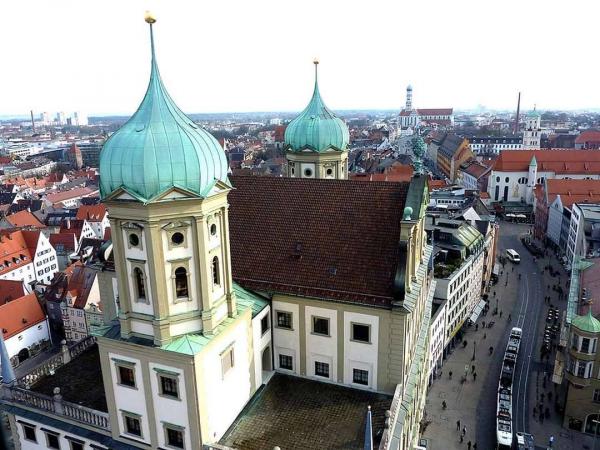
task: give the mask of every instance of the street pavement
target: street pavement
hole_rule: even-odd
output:
[[[507,262],[497,284],[490,289],[489,303],[491,308],[486,316],[480,316],[477,322],[478,331],[472,326],[468,328],[463,338],[468,344],[466,348],[459,344],[444,362],[441,377],[435,380],[429,390],[426,405],[426,427],[422,437],[428,439],[428,450],[449,449],[467,449],[468,442],[477,443],[477,450],[491,450],[496,448],[496,413],[497,389],[503,354],[511,327],[518,326],[524,329],[514,383],[513,424],[515,431],[524,431],[533,434],[538,449],[545,449],[550,436],[555,437],[553,449],[592,449],[593,444],[590,436],[571,432],[561,427],[561,419],[548,400],[548,392],[556,393],[550,380],[554,358],[552,353],[548,362],[541,361],[540,350],[546,315],[549,306],[544,301],[545,296],[550,296],[550,303],[564,311],[567,299],[559,300],[557,292],[552,289],[553,285],[560,283],[565,293],[568,276],[561,266],[559,276],[551,277],[544,266],[551,264],[556,271],[560,265],[549,250],[549,257],[535,260],[520,241],[518,237],[529,234],[530,225],[501,222],[498,255],[504,255],[507,248],[513,248],[520,254],[522,262],[518,265]],[[551,412],[550,418],[540,422],[538,416],[533,417],[533,407],[540,403],[542,391]],[[467,431],[462,441],[457,426],[458,419],[461,427],[466,426]],[[482,329],[484,322],[495,321],[493,328]],[[496,304],[503,315],[492,315]],[[461,376],[468,372],[467,383],[461,384]],[[476,381],[472,377],[472,365],[475,365]],[[495,347],[492,355],[487,351],[490,346]],[[444,400],[447,404],[447,410],[441,408]],[[544,372],[549,378],[544,386]],[[477,353],[472,361],[474,347]],[[454,375],[449,378],[450,370]]]

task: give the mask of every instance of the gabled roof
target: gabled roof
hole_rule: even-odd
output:
[[[290,294],[385,307],[391,307],[395,277],[398,267],[405,264],[400,251],[400,225],[410,183],[378,182],[367,183],[348,180],[327,180],[240,176],[231,179],[234,189],[229,193],[232,267],[234,280],[247,289]]]
[[[575,139],[575,144],[584,144],[587,142],[600,142],[600,131],[596,130],[587,130],[583,132]]]
[[[527,172],[531,161],[535,157],[538,172],[554,172],[558,174],[600,174],[600,150],[590,150],[563,149],[559,150],[503,150],[495,161],[493,170],[503,172]]]
[[[80,309],[85,308],[92,288],[97,275],[97,271],[90,267],[82,265],[79,261],[69,266],[63,271],[56,274],[51,283],[44,293],[44,297],[46,301],[61,302],[69,295],[76,300],[72,307]]]
[[[32,263],[32,254],[25,238],[25,231],[20,231],[9,232],[0,234],[0,275],[7,273],[26,265]]]
[[[76,219],[79,220],[86,220],[89,222],[101,222],[105,217],[107,213],[106,206],[103,204],[99,204],[95,205],[83,205],[78,208]]]
[[[0,329],[3,333],[5,340],[45,320],[45,315],[37,299],[35,292],[9,302],[0,307]]]
[[[88,187],[82,187],[70,190],[46,195],[46,200],[52,204],[59,203],[63,201],[79,197],[89,196],[99,191],[96,189],[92,189]]]
[[[12,225],[17,228],[24,227],[28,227],[45,228],[45,225],[40,222],[32,213],[26,210],[23,210],[12,214],[6,217],[6,220]]]
[[[551,205],[554,201],[560,194],[561,202],[564,208],[569,208],[575,203],[600,203],[600,180],[570,179],[547,179],[545,183],[545,192],[547,201],[546,205]]]
[[[49,239],[51,245],[58,251],[62,252],[71,253],[76,250],[77,242],[77,238],[75,233],[65,232],[60,233],[56,233],[50,234]]]

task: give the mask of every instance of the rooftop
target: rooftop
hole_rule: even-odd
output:
[[[46,317],[38,301],[35,292],[22,297],[9,301],[0,306],[0,328],[6,340],[33,326],[44,321]]]
[[[44,377],[30,388],[32,391],[44,394],[48,396],[52,396],[55,387],[59,387],[63,400],[99,411],[108,412],[100,364],[100,359],[97,344],[93,346],[66,364],[56,369],[55,374]]]
[[[379,444],[385,418],[385,411],[391,407],[392,396],[325,383],[280,374],[276,373],[268,384],[255,397],[242,412],[221,440],[221,444],[233,447],[240,450],[264,450],[278,446],[285,450],[326,449],[364,449],[364,442],[367,407],[371,405],[374,443],[376,448]]]
[[[528,172],[531,160],[535,157],[537,163],[538,177],[540,172],[544,172],[549,171],[562,174],[575,173],[583,173],[596,174],[600,173],[600,150],[550,149],[546,150],[504,150],[496,160],[493,169],[494,171],[515,172]]]
[[[547,205],[549,205],[560,195],[563,207],[569,208],[575,203],[596,203],[600,202],[600,180],[570,179],[547,179],[545,185],[547,200]]]
[[[282,293],[389,307],[394,297],[394,283],[398,267],[405,265],[399,250],[401,215],[408,198],[409,183],[383,182],[371,182],[241,176],[230,178],[235,189],[229,194],[232,265],[234,281],[251,290]]]
[[[26,210],[23,210],[12,214],[6,217],[6,220],[15,227],[32,227],[43,228],[46,226],[40,222],[32,213]]]

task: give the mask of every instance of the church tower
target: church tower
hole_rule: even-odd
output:
[[[318,83],[318,66],[319,62],[315,59],[315,82],[313,95],[307,107],[293,120],[288,125],[285,132],[285,142],[287,149],[288,177],[328,179],[348,179],[348,155],[349,133],[348,128],[345,123],[326,107],[320,95]]]
[[[523,150],[535,149],[539,149],[541,140],[541,116],[539,112],[537,112],[535,107],[533,108],[535,109],[527,114],[526,119],[525,128],[523,134]]]
[[[527,190],[526,195],[527,199],[526,199],[528,203],[533,203],[534,191],[537,181],[537,161],[535,155],[531,159],[528,169]]]
[[[119,289],[121,334],[123,338],[136,337],[153,340],[156,346],[168,343],[172,337],[192,332],[210,333],[222,321],[236,310],[231,278],[227,199],[229,189],[227,159],[217,140],[185,115],[175,104],[163,85],[156,60],[152,24],[150,20],[151,58],[150,82],[142,102],[129,121],[110,137],[104,146],[100,156],[101,196],[109,210]]]
[[[411,111],[412,109],[412,86],[410,85],[408,85],[406,91],[406,104],[405,108],[407,111]]]

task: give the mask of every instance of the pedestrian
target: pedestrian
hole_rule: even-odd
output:
[[[483,338],[484,339],[486,339],[486,333],[484,333]]]
[[[444,411],[447,407],[447,404],[445,400],[442,402],[442,407]]]
[[[493,346],[490,346],[489,349],[489,355],[492,355],[493,351]]]
[[[461,433],[460,438],[460,443],[463,443],[464,437]]]
[[[486,326],[486,322],[484,321],[482,321],[482,328],[484,328],[484,330]]]
[[[461,431],[460,430],[461,421],[459,420],[458,419],[456,423],[457,427],[457,431]]]
[[[549,448],[552,448],[553,447],[554,437],[552,434],[549,439]]]
[[[496,292],[494,289],[493,293],[494,297],[496,296]]]
[[[462,431],[462,435],[465,436],[467,431],[466,426],[463,426]]]
[[[476,366],[472,365],[472,370],[473,374],[475,371],[475,367]]]
[[[472,445],[471,441],[468,441],[467,445],[467,449],[470,450],[471,450]]]
[[[453,373],[450,369],[449,374],[449,379],[451,380],[452,379],[452,375]]]
[[[510,322],[512,319],[512,317],[510,313],[509,312],[508,319],[506,319]]]
[[[473,450],[477,450],[477,443],[475,443],[477,442],[473,443]]]
[[[473,377],[473,381],[476,381],[477,373],[475,372],[474,371],[472,375]]]
[[[499,316],[501,319],[502,317],[503,311],[501,310],[500,309]]]

